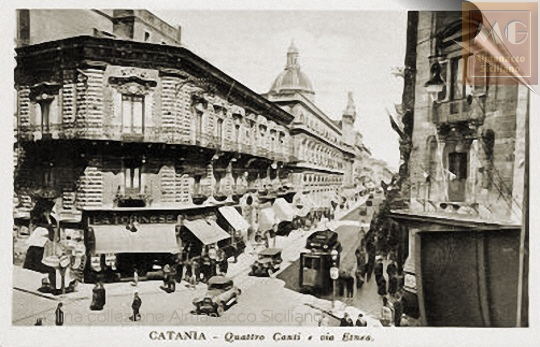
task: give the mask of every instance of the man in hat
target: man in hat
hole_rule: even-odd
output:
[[[100,278],[92,290],[92,300],[90,308],[90,310],[102,310],[105,303],[105,290],[101,282]]]
[[[137,321],[141,316],[139,312],[142,304],[142,300],[140,298],[137,291],[136,293],[135,291],[133,301],[131,306],[133,311],[133,315],[134,316],[130,317],[132,321]]]

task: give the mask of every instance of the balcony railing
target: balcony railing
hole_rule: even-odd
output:
[[[460,100],[457,100],[439,103],[434,103],[433,116],[433,122],[437,124],[448,123],[454,123],[472,120],[475,116],[471,114],[471,107],[465,98]]]
[[[98,123],[92,124],[72,124],[52,124],[47,127],[39,125],[26,125],[20,126],[16,129],[16,133],[19,139],[31,141],[65,139],[74,139],[107,140],[129,142],[149,142],[182,143],[229,151],[239,152],[252,155],[267,157],[273,160],[284,161],[288,161],[290,156],[293,152],[293,146],[286,147],[278,146],[272,151],[257,144],[251,144],[237,143],[233,141],[214,136],[213,134],[199,134],[195,137],[188,136],[175,128],[167,127],[168,128],[150,126],[138,127],[125,127],[121,125],[103,125]]]

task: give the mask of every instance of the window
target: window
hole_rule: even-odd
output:
[[[460,153],[452,152],[454,153],[449,153],[448,157],[449,165],[448,167],[450,172],[454,174],[458,180],[467,178],[468,165],[467,164],[467,153]]]
[[[44,187],[51,187],[55,186],[56,182],[55,178],[54,169],[52,164],[50,164],[50,165],[43,168],[42,173],[42,182]]]
[[[465,201],[466,197],[466,186],[468,167],[468,158],[467,153],[462,153],[452,152],[448,154],[448,170],[456,176],[450,179],[448,183],[448,197],[451,201],[456,202],[460,202]]]
[[[122,95],[122,109],[123,131],[124,133],[139,134],[143,134],[144,118],[144,97],[136,95]]]
[[[196,136],[198,137],[202,135],[203,131],[203,113],[198,111],[197,111],[195,120],[196,122]]]
[[[462,99],[466,96],[465,85],[463,79],[463,59],[460,57],[451,61],[451,81],[450,98],[453,100],[458,100]]]
[[[126,168],[125,169],[125,188],[126,194],[133,194],[141,192],[141,167],[131,166]]]
[[[221,145],[223,134],[223,119],[218,119],[217,121],[216,134],[218,141]]]

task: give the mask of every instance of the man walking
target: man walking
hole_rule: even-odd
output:
[[[133,311],[133,315],[134,316],[130,317],[132,321],[136,321],[141,318],[140,312],[140,308],[142,304],[142,300],[140,298],[137,291],[136,293],[135,291],[133,301],[131,306]]]
[[[63,304],[59,302],[55,313],[56,318],[55,320],[55,324],[58,326],[62,326],[64,323],[64,314],[61,308],[62,308]]]

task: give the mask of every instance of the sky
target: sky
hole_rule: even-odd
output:
[[[392,169],[397,169],[399,160],[398,137],[390,126],[386,109],[394,110],[394,103],[400,103],[403,85],[402,79],[391,74],[391,68],[404,65],[406,37],[406,11],[362,11],[354,10],[340,11],[332,10],[307,11],[199,10],[153,10],[155,14],[175,26],[182,25],[182,44],[215,66],[258,93],[267,93],[274,80],[285,67],[287,50],[293,39],[298,50],[301,68],[311,81],[315,90],[315,102],[331,119],[340,119],[347,102],[347,92],[352,90],[357,110],[357,118],[355,126],[364,136],[364,141],[375,157],[385,160]]]

